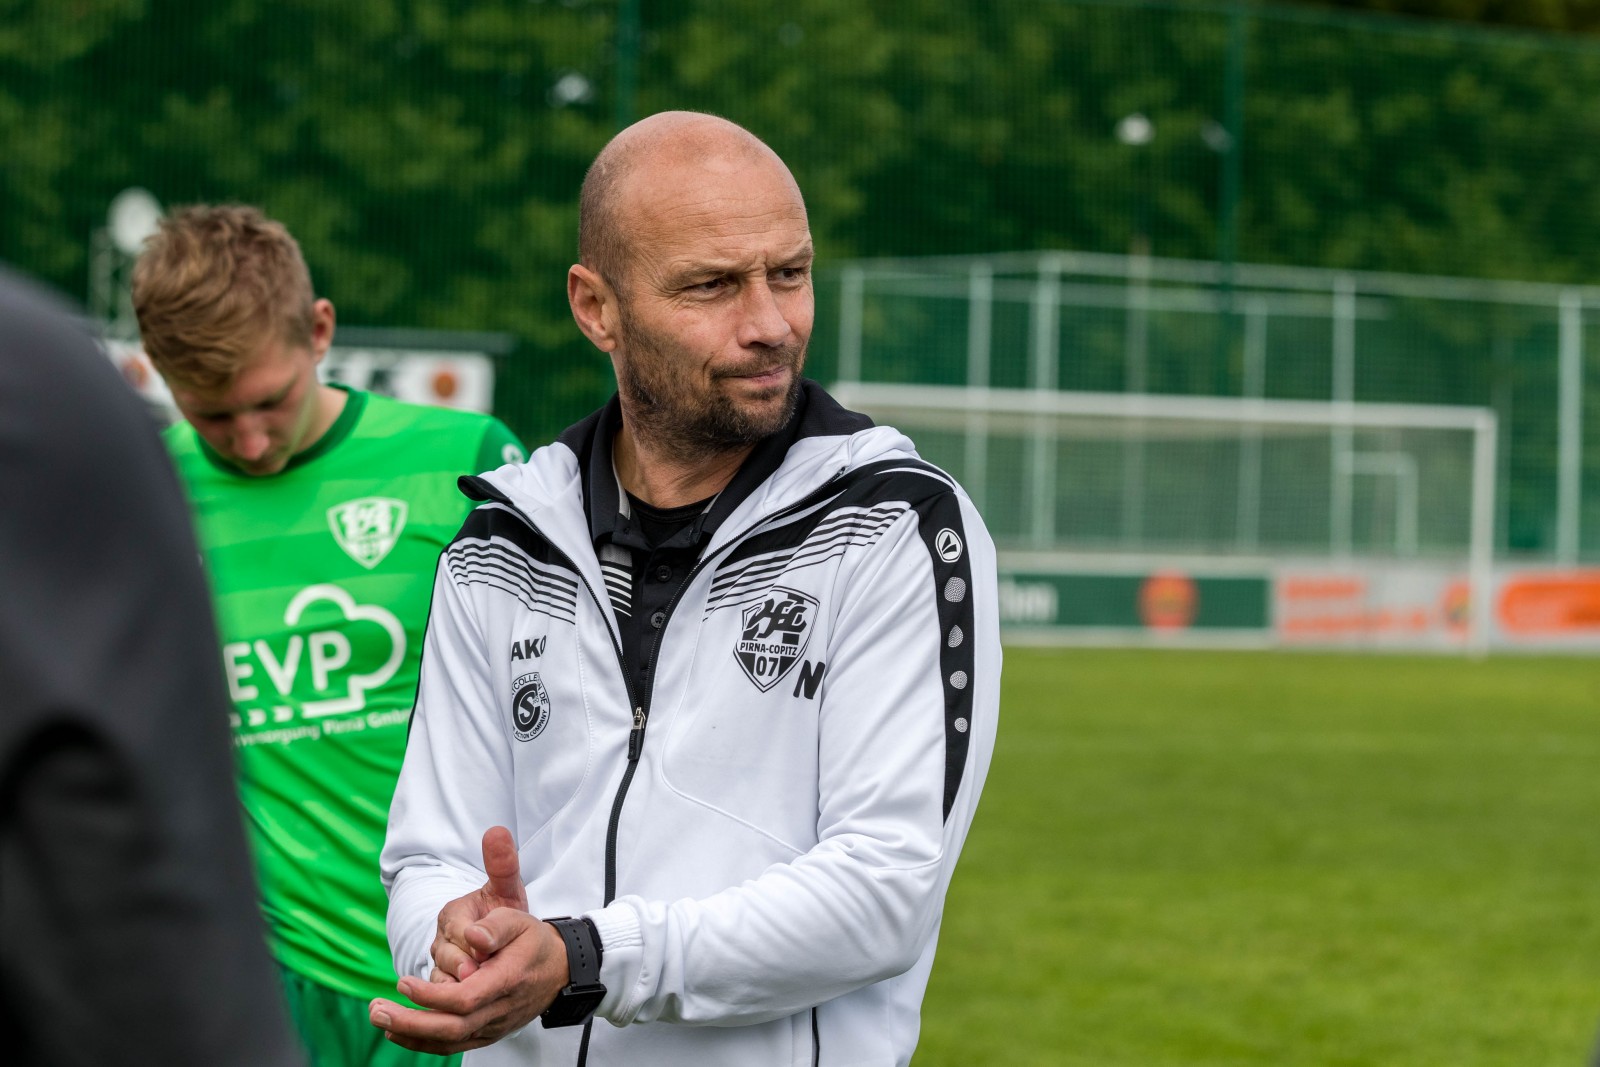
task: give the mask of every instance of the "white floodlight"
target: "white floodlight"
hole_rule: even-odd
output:
[[[1214,119],[1207,118],[1200,127],[1200,135],[1205,144],[1213,151],[1219,153],[1225,153],[1231,149],[1233,142],[1233,137],[1230,131],[1222,124]]]
[[[550,101],[553,106],[558,107],[587,103],[594,98],[594,89],[592,83],[581,72],[569,71],[561,76],[552,86],[549,92]]]
[[[130,257],[141,253],[144,240],[156,231],[163,213],[160,202],[144,188],[130,187],[118,193],[111,203],[108,212],[108,229],[113,243],[118,250]]]
[[[1140,112],[1135,112],[1123,117],[1117,124],[1115,134],[1118,140],[1124,144],[1132,146],[1141,146],[1150,143],[1155,135],[1155,127],[1149,118]]]

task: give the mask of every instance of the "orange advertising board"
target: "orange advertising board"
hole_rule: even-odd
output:
[[[1502,584],[1497,602],[1496,617],[1501,631],[1512,637],[1600,636],[1600,571],[1550,572],[1508,576]]]
[[[1467,637],[1469,599],[1467,583],[1457,574],[1444,570],[1410,567],[1373,567],[1360,569],[1290,570],[1279,573],[1275,584],[1274,613],[1275,630],[1280,640],[1289,645],[1340,645],[1416,647],[1456,647]]]
[[[1154,573],[1142,583],[1139,593],[1139,611],[1141,620],[1147,628],[1154,630],[1184,630],[1193,622],[1199,605],[1198,589],[1194,581],[1184,574],[1170,571]]]

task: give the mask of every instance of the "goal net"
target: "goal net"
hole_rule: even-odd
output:
[[[1487,632],[1494,518],[1495,417],[1479,408],[843,383],[834,387],[841,402],[908,433],[924,457],[954,474],[972,495],[1002,552],[1093,559],[1315,560],[1457,568],[1471,579],[1473,630]]]

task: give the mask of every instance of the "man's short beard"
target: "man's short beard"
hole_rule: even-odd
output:
[[[750,410],[728,402],[719,394],[706,395],[695,392],[687,379],[674,375],[667,367],[686,365],[670,347],[659,343],[625,321],[623,331],[628,356],[619,361],[618,386],[636,433],[653,447],[680,463],[691,464],[754,444],[782,429],[793,416],[798,404],[805,350],[801,345],[774,350],[771,365],[790,368],[791,374],[784,398],[776,410]],[[642,372],[642,364],[651,364],[651,372]]]

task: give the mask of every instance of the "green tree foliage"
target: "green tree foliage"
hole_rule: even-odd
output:
[[[1210,259],[1222,246],[1222,173],[1239,152],[1238,256],[1249,261],[1578,281],[1600,268],[1600,44],[1430,29],[1416,21],[1350,18],[1326,10],[1123,0],[907,0],[893,5],[831,0],[777,6],[765,0],[642,0],[636,99],[616,100],[620,0],[0,0],[0,257],[82,294],[89,238],[118,189],[142,184],[168,205],[199,200],[257,201],[300,236],[317,282],[349,324],[508,331],[522,340],[504,410],[519,430],[542,437],[604,393],[609,368],[578,339],[564,304],[563,275],[575,252],[576,194],[585,166],[613,131],[619,105],[638,115],[678,106],[714,111],[750,126],[790,161],[806,193],[824,265],[846,257],[1068,248]],[[1436,13],[1483,17],[1517,10],[1537,25],[1582,27],[1597,4],[1457,2]],[[1245,10],[1242,128],[1228,128],[1232,11]],[[1488,372],[1441,366],[1440,379],[1460,378],[1458,400],[1482,402]],[[1149,121],[1149,139],[1118,139],[1119,123],[1137,114]],[[1196,370],[1188,388],[1208,388],[1217,376]],[[816,348],[825,362],[831,340],[825,319]],[[1116,378],[1086,366],[1084,382]]]
[[[5,0],[0,3],[0,159],[0,256],[60,282],[83,265],[83,234],[67,236],[77,191],[72,176],[84,147],[76,125],[89,103],[87,88],[71,76],[83,68],[98,51],[106,48],[147,12],[142,0],[81,0],[68,6],[41,0]]]
[[[1600,3],[1595,0],[1307,0],[1321,6],[1368,11],[1560,31],[1600,32]]]

